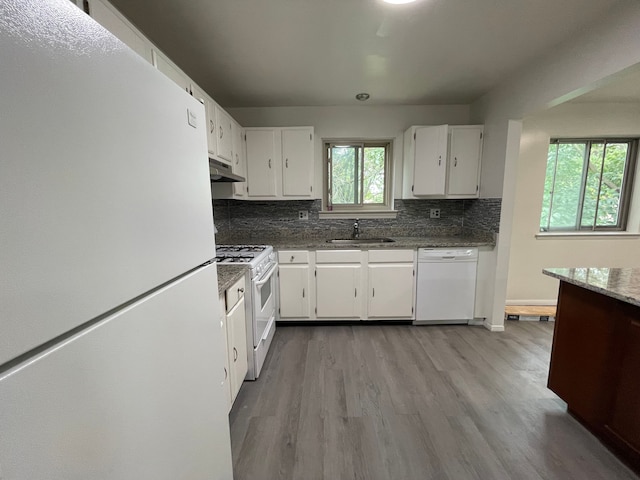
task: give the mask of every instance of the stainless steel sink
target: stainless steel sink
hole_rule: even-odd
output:
[[[349,245],[352,244],[363,244],[386,243],[391,243],[396,241],[390,238],[381,237],[379,238],[370,238],[348,239],[331,239],[326,241],[326,243],[339,244]]]

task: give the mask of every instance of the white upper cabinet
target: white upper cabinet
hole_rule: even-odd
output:
[[[282,184],[283,192],[283,196],[287,197],[292,196],[299,197],[312,196],[312,187],[314,166],[313,161],[313,127],[302,127],[300,128],[284,128],[281,133],[282,137],[282,172],[283,180]]]
[[[445,195],[447,140],[447,125],[441,126],[416,128],[414,132],[414,171],[413,194],[417,196],[422,195]]]
[[[276,200],[309,199],[313,198],[314,161],[313,146],[314,135],[313,127],[288,127],[284,128],[245,128],[245,146],[247,169],[248,199],[259,200]]]
[[[231,165],[233,162],[233,139],[232,128],[233,120],[231,116],[218,105],[215,103],[215,119],[217,130],[216,136],[217,148],[217,157],[222,161]]]
[[[88,14],[101,25],[151,64],[152,62],[152,44],[129,22],[114,8],[108,3],[101,0],[88,0],[84,6],[82,2],[77,2],[78,5],[88,10]]]
[[[429,196],[456,198],[478,197],[479,193],[479,186],[483,125],[459,126],[440,125],[423,127],[417,126],[410,127],[404,134],[403,199],[423,198]]]
[[[207,127],[207,142],[209,155],[212,157],[216,157],[216,148],[215,125],[214,117],[215,113],[213,105],[215,104],[212,99],[199,87],[193,83],[191,85],[191,92],[192,96],[201,102],[205,106],[205,110]]]
[[[457,126],[455,127],[450,127],[450,149],[448,187],[447,195],[474,196],[478,196],[479,188],[480,163],[482,148],[482,138],[483,128],[480,126]]]
[[[274,129],[245,129],[247,173],[247,194],[248,198],[257,197],[269,197],[275,200],[277,187],[276,182],[275,155],[276,157],[275,134]]]
[[[232,172],[242,177],[246,178],[246,164],[243,139],[244,137],[244,129],[234,120],[232,124],[233,148],[233,155]],[[233,182],[233,198],[245,198],[246,194],[246,182]]]
[[[190,93],[191,82],[190,78],[167,57],[161,52],[154,47],[152,51],[153,64],[159,71],[163,73],[180,87],[187,92]]]

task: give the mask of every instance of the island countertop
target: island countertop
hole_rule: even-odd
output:
[[[544,268],[542,273],[568,283],[605,295],[636,306],[640,306],[640,268],[613,268],[591,267],[584,267],[580,268]]]

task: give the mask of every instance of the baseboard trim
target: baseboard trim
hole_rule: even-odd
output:
[[[504,325],[494,325],[489,323],[485,321],[482,325],[487,329],[492,332],[503,332],[505,329]]]
[[[557,306],[557,298],[555,299],[526,299],[506,300],[505,304],[509,306]]]

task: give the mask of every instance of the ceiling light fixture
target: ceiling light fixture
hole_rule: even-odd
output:
[[[405,4],[414,2],[416,0],[382,0],[386,3],[393,4]]]
[[[367,93],[360,93],[356,95],[355,98],[360,101],[365,101],[369,99],[370,97],[371,96]]]

